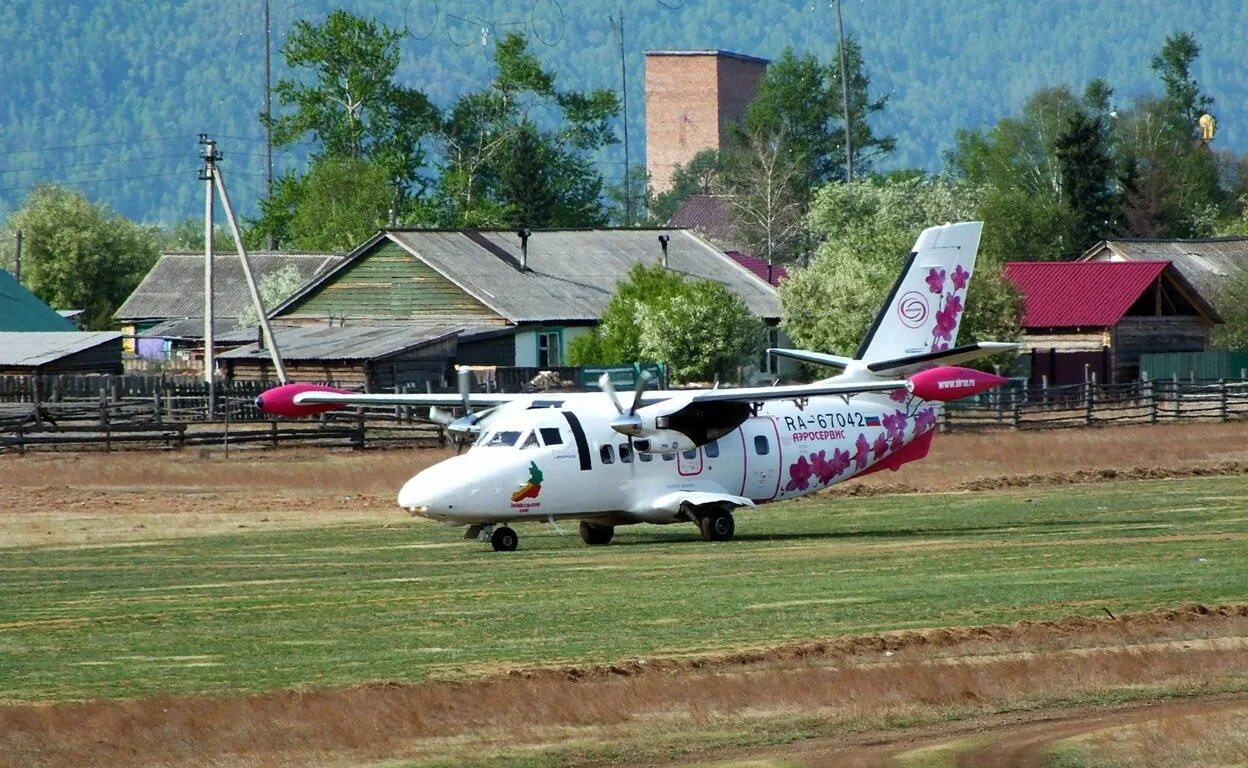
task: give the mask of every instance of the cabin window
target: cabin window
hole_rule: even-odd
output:
[[[561,366],[561,339],[562,335],[559,330],[553,331],[542,331],[537,334],[537,363],[539,368],[552,368]]]
[[[606,465],[614,463],[615,459],[613,446],[608,444],[600,447],[600,458],[602,464]]]
[[[519,439],[521,434],[519,431],[498,431],[491,434],[485,444],[486,447],[510,447],[515,445]]]
[[[688,460],[693,460],[697,458],[697,448],[681,452],[684,459]]]
[[[637,455],[639,460],[643,463],[647,463],[653,461],[653,455],[649,453],[645,452],[639,452]]]
[[[675,458],[675,453],[664,453],[660,455],[664,461],[673,461]]]
[[[537,436],[535,432],[528,432],[520,445],[521,450],[540,447]]]
[[[618,447],[620,461],[623,463],[632,463],[632,452],[627,444],[620,444]]]
[[[757,455],[762,456],[768,455],[770,448],[768,439],[764,436],[759,435],[754,438],[754,446]]]
[[[712,441],[706,444],[703,449],[706,457],[709,458],[717,458],[720,453],[718,443],[717,441]]]
[[[546,446],[550,446],[563,445],[560,429],[551,427],[553,428],[540,428],[541,439]]]

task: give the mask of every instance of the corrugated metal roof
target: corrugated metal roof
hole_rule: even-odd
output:
[[[0,366],[27,367],[41,366],[62,358],[121,338],[122,334],[117,332],[90,332],[65,331],[61,332],[0,332]]]
[[[55,332],[76,330],[74,323],[62,316],[18,282],[16,278],[5,270],[0,269],[0,330],[9,332],[38,331]]]
[[[164,321],[150,328],[140,331],[136,335],[143,338],[180,339],[191,340],[203,340],[204,320],[201,316],[190,318],[180,318]],[[237,318],[213,319],[214,338],[220,340],[222,335],[239,328]]]
[[[1024,306],[1023,327],[1028,328],[1057,327],[1105,327],[1115,325],[1168,266],[1168,261],[1119,263],[1107,262],[1008,262],[1003,273],[1020,291]]]
[[[1171,261],[1181,274],[1207,298],[1216,297],[1217,289],[1228,278],[1237,276],[1248,269],[1248,238],[1216,238],[1212,239],[1180,240],[1117,239],[1103,242],[1092,248],[1081,257],[1080,261]]]
[[[127,321],[173,318],[204,317],[203,286],[204,257],[202,253],[169,253],[163,255],[114,315],[118,320]],[[214,266],[214,317],[236,318],[252,303],[238,254],[216,254]],[[326,272],[346,258],[343,254],[325,253],[294,253],[261,251],[248,254],[249,262],[258,282],[269,275],[280,272],[290,264],[296,269],[304,286],[317,276]]]
[[[465,231],[393,230],[385,234],[511,322],[592,321],[600,318],[617,286],[636,262],[652,264],[661,262],[660,233],[669,235],[668,268],[687,277],[718,282],[742,298],[753,313],[766,319],[779,317],[779,303],[774,289],[690,231],[659,229],[534,230],[528,242],[528,270],[520,271],[520,240],[513,231]],[[362,248],[352,259],[368,251]]]
[[[340,360],[372,360],[388,357],[398,353],[430,344],[456,334],[458,330],[455,326],[414,327],[410,326],[302,326],[298,327],[274,327],[273,331],[283,360],[291,361]],[[254,342],[219,355],[219,359],[269,359],[269,353]],[[255,331],[248,329],[238,332],[254,338]],[[228,335],[222,341],[229,341],[232,336]]]

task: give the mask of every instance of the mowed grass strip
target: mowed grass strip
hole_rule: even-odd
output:
[[[177,693],[234,693],[485,675],[524,665],[579,663],[722,652],[847,633],[991,623],[1143,609],[1192,601],[1220,603],[1248,600],[1248,518],[1241,500],[1248,494],[1248,477],[1213,477],[970,494],[936,494],[805,500],[741,512],[734,542],[700,542],[692,525],[620,528],[611,547],[586,549],[568,524],[562,537],[545,525],[520,526],[521,551],[496,554],[480,543],[459,540],[459,530],[401,518],[386,526],[353,525],[148,542],[142,545],[0,549],[0,700],[39,701]]]

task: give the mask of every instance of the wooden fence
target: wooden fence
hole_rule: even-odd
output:
[[[1094,382],[1069,386],[1038,388],[1004,388],[950,404],[943,412],[940,426],[947,431],[964,431],[1000,428],[1043,429],[1189,421],[1228,421],[1248,417],[1248,381],[1240,379],[1203,382],[1170,379],[1099,386]]]
[[[358,408],[325,414],[315,419],[279,420],[258,411],[254,398],[271,384],[243,381],[218,384],[211,398],[206,382],[185,377],[119,376],[63,376],[42,377],[0,376],[0,452],[24,452],[28,450],[104,450],[138,448],[176,449],[190,446],[259,444],[363,447],[382,445],[441,445],[447,441],[442,427],[421,417],[425,411],[406,407]]]

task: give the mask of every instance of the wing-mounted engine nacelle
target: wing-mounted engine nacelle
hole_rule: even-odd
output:
[[[666,453],[690,450],[731,433],[750,416],[750,407],[747,403],[731,401],[701,403],[676,401],[660,403],[640,409],[632,413],[623,413],[611,422],[612,429],[633,438],[633,449],[645,453]]]

